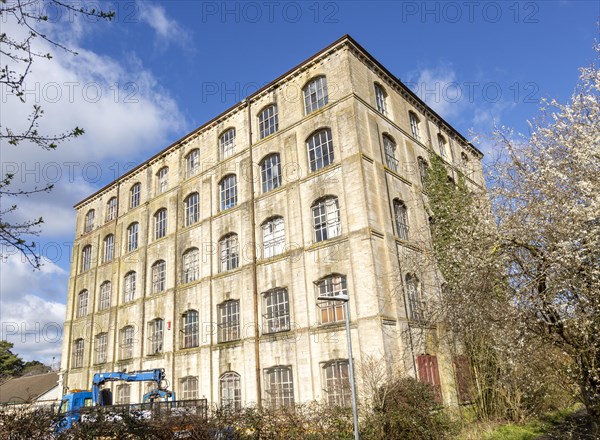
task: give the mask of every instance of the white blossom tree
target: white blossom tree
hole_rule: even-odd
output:
[[[544,101],[541,117],[530,125],[532,135],[515,139],[510,131],[499,129],[495,134],[504,160],[497,162],[491,175],[491,191],[495,215],[498,219],[499,249],[508,263],[506,271],[517,310],[529,331],[561,350],[572,359],[572,376],[581,389],[581,395],[590,415],[600,424],[600,71],[597,62],[581,70],[580,81],[569,103],[561,104],[555,101]],[[595,54],[600,55],[600,45]]]

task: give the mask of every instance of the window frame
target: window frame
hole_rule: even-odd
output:
[[[409,113],[409,122],[411,130],[412,135],[416,140],[421,141],[420,128],[420,119],[415,112],[411,110],[411,111],[407,112]]]
[[[156,318],[148,321],[148,346],[149,350],[148,355],[157,355],[163,353],[164,345],[164,319],[160,318]]]
[[[271,258],[285,253],[286,244],[285,223],[283,217],[279,216],[274,216],[264,221],[261,226],[262,232],[262,242],[263,246],[262,249],[263,253],[262,257],[265,259]]]
[[[260,162],[261,184],[262,193],[264,194],[278,188],[282,185],[282,176],[280,155],[277,153],[271,153],[264,157]]]
[[[200,152],[198,148],[194,148],[188,153],[186,157],[186,177],[189,178],[193,176],[198,174],[200,167],[200,162],[199,160],[200,156]]]
[[[265,370],[265,391],[267,395],[267,401],[272,408],[293,407],[295,403],[294,394],[294,390],[293,371],[291,366],[278,365]]]
[[[165,237],[167,234],[167,223],[168,213],[166,208],[158,209],[154,215],[154,240],[158,240]]]
[[[305,143],[307,148],[309,167],[309,172],[315,172],[327,167],[335,162],[335,157],[332,130],[326,126],[315,131],[307,138]]]
[[[324,363],[322,367],[323,368],[324,390],[327,397],[327,403],[330,405],[342,407],[348,407],[351,403],[351,388],[349,369],[349,359],[338,359]]]
[[[222,408],[229,411],[238,411],[242,409],[241,388],[241,377],[236,371],[229,371],[222,374],[219,379],[219,401]]]
[[[124,304],[132,302],[135,300],[136,287],[137,281],[137,273],[134,271],[130,271],[125,274],[124,278],[124,282],[123,301]]]
[[[377,111],[383,115],[388,116],[387,103],[387,98],[388,94],[380,83],[375,82],[374,85],[376,105]]]
[[[279,127],[278,116],[278,107],[276,103],[274,103],[266,106],[259,112],[258,117],[258,123],[259,141],[277,132]]]
[[[111,281],[107,280],[102,282],[100,286],[100,294],[99,298],[98,311],[102,311],[110,308],[111,298],[112,285]]]
[[[82,273],[91,269],[92,261],[92,245],[88,244],[82,249],[82,265],[81,267]]]
[[[115,195],[108,200],[107,205],[107,210],[105,218],[105,222],[108,222],[116,219],[117,215],[118,198]]]
[[[237,176],[234,174],[228,174],[219,181],[219,201],[220,211],[224,211],[232,208],[236,206],[238,201],[237,186]]]
[[[270,334],[288,331],[291,329],[290,308],[289,294],[287,288],[274,288],[262,293],[263,305],[263,333]]]
[[[165,193],[168,189],[168,179],[169,167],[167,166],[163,166],[158,170],[156,174],[157,180],[157,195],[159,195]]]
[[[189,309],[184,312],[181,316],[182,327],[181,334],[181,348],[184,349],[198,347],[199,345],[199,312],[193,309]]]
[[[85,346],[85,342],[83,338],[78,338],[73,341],[72,356],[72,368],[83,368],[83,363]]]
[[[191,192],[184,200],[184,208],[185,212],[184,217],[184,223],[185,227],[191,226],[199,221],[199,202],[200,198],[198,192]]]
[[[341,236],[342,232],[339,200],[337,196],[327,196],[316,200],[311,206],[311,210],[313,222],[313,238],[315,243],[321,242]]]
[[[95,336],[95,364],[102,364],[107,362],[108,336],[108,332],[101,332]]]
[[[114,252],[115,248],[114,243],[114,234],[109,234],[107,235],[106,235],[103,241],[104,248],[103,257],[103,262],[105,263],[113,261],[114,257]]]
[[[127,226],[127,252],[132,252],[138,249],[139,245],[139,222],[133,222]]]
[[[183,266],[182,269],[182,276],[184,284],[193,282],[198,280],[200,276],[200,267],[199,263],[200,257],[199,249],[194,247],[184,250],[182,261]]]
[[[186,376],[180,379],[180,384],[181,396],[182,400],[194,400],[198,399],[198,386],[199,384],[198,377],[194,376]]]
[[[89,297],[89,292],[86,288],[78,293],[77,300],[77,307],[76,318],[81,318],[87,316]]]
[[[347,282],[347,278],[345,275],[334,273],[321,278],[315,284],[317,297],[329,296],[334,297],[341,295],[349,296]],[[326,301],[318,300],[319,318],[320,325],[336,324],[345,321],[346,317],[346,310],[347,302],[332,300]]]
[[[152,293],[155,294],[160,293],[166,290],[166,264],[165,260],[156,260],[152,265],[151,269],[152,285]]]
[[[438,146],[440,153],[440,155],[445,161],[447,157],[446,147],[447,143],[446,140],[443,135],[442,135],[438,133],[437,137],[438,139]]]
[[[237,269],[239,266],[239,242],[238,235],[234,233],[229,233],[221,238],[219,241],[219,273]]]
[[[327,80],[325,75],[320,75],[313,78],[309,81],[306,84],[303,88],[304,101],[305,115],[308,115],[322,108],[328,104],[328,93]]]
[[[141,183],[137,182],[131,186],[129,194],[130,195],[129,208],[132,209],[137,207],[140,205],[141,197]]]
[[[218,343],[222,343],[231,342],[239,340],[241,336],[240,327],[240,300],[228,300],[217,305],[217,310],[218,322],[217,326],[218,330]]]
[[[221,160],[223,160],[234,155],[235,154],[236,138],[236,131],[235,127],[230,127],[221,133],[219,137],[219,153]]]
[[[406,203],[402,200],[396,197],[393,201],[394,221],[396,229],[396,235],[401,239],[406,241],[409,239],[409,235],[408,210]]]
[[[92,232],[94,228],[95,218],[95,209],[92,209],[88,210],[85,216],[84,225],[84,233],[88,233]]]
[[[421,283],[418,277],[415,274],[409,273],[405,275],[405,285],[407,300],[407,308],[408,306],[407,314],[408,318],[413,321],[423,321],[424,316],[423,315],[425,305],[425,301],[423,299],[421,288]]]
[[[120,330],[119,341],[120,339],[119,356],[119,360],[128,360],[134,358],[134,344],[135,330],[132,325],[127,325]]]
[[[399,162],[396,156],[397,145],[394,139],[388,134],[384,133],[382,136],[386,163],[386,167],[397,173],[398,171],[398,166]]]

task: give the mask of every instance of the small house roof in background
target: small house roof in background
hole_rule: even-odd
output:
[[[23,403],[32,402],[41,395],[58,386],[58,373],[54,372],[47,373],[10,379],[0,385],[0,404],[9,403]]]

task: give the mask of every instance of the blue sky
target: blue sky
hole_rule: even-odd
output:
[[[599,1],[487,2],[358,2],[203,2],[174,0],[149,2],[119,1],[116,18],[110,23],[96,23],[47,9],[50,18],[47,31],[79,52],[77,58],[53,48],[54,60],[37,62],[30,78],[28,104],[37,101],[47,110],[41,128],[59,132],[79,124],[87,131],[85,137],[63,145],[56,152],[44,153],[29,146],[15,148],[2,144],[2,172],[11,166],[24,188],[52,180],[57,188],[50,194],[19,201],[22,219],[43,215],[47,219],[39,243],[47,262],[41,272],[33,272],[15,255],[7,255],[0,265],[2,338],[10,339],[24,358],[49,361],[60,356],[60,328],[64,319],[71,243],[74,236],[74,211],[71,206],[124,171],[152,155],[345,34],[349,34],[421,96],[463,134],[491,132],[494,122],[526,132],[528,119],[535,117],[542,96],[567,101],[576,83],[579,67],[594,62],[593,42],[598,38]],[[2,126],[18,126],[29,108],[2,93]],[[3,21],[4,30],[19,32],[14,23]],[[115,5],[102,1],[104,9]]]

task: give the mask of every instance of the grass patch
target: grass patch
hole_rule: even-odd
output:
[[[576,404],[576,406],[556,411],[550,412],[540,417],[523,424],[492,422],[474,424],[467,427],[463,432],[459,439],[464,440],[532,440],[550,432],[554,427],[563,421],[569,415],[580,409],[582,407]]]

